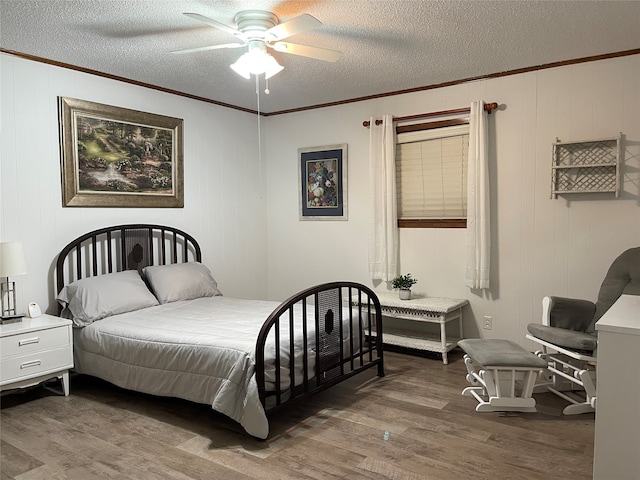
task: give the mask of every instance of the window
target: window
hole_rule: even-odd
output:
[[[396,185],[398,200],[398,226],[403,227],[446,227],[461,228],[466,226],[467,183],[467,166],[469,135],[469,127],[467,121],[450,121],[416,126],[398,127],[396,147]],[[440,127],[444,124],[457,123],[453,126]],[[402,131],[403,127],[412,131]]]

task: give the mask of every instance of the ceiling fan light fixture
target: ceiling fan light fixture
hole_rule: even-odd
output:
[[[250,79],[250,70],[249,65],[245,58],[248,53],[245,53],[233,64],[229,67],[241,76],[247,79]]]
[[[259,49],[250,49],[250,51],[242,55],[230,68],[243,77],[250,80],[250,74],[258,75],[264,73],[267,79],[282,71],[284,67],[278,64],[275,58],[264,51]]]
[[[279,52],[331,62],[335,62],[341,56],[340,52],[324,48],[279,41],[323,25],[319,20],[308,14],[302,14],[281,24],[276,15],[270,12],[261,10],[246,10],[237,13],[234,18],[237,28],[231,27],[218,21],[196,13],[184,13],[189,17],[225,32],[234,36],[239,42],[177,50],[170,52],[178,54],[247,46],[249,50],[230,66],[234,71],[246,79],[250,79],[251,74],[257,75],[264,74],[267,80],[284,69],[273,57],[267,53],[267,48],[272,48]]]
[[[280,65],[274,57],[268,54],[266,54],[264,69],[265,76],[266,80],[275,75],[284,69],[284,67]]]

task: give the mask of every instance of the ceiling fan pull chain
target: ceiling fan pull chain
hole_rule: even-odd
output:
[[[255,75],[255,90],[257,102],[257,107],[258,119],[260,115],[260,97],[259,93],[260,89],[259,75]]]
[[[267,79],[265,74],[265,94],[269,95],[268,94],[270,93],[269,86],[268,77]]]
[[[256,117],[257,127],[258,157],[259,169],[259,173],[260,185],[264,185],[263,178],[263,169],[262,165],[263,161],[262,154],[262,145],[261,126],[260,103],[260,86],[259,75],[255,75],[255,88],[257,104],[257,113]],[[260,199],[262,199],[262,190],[260,190]]]

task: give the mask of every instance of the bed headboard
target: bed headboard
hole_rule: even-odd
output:
[[[129,224],[102,228],[85,234],[70,242],[59,254],[56,265],[56,286],[58,294],[65,285],[83,278],[127,270],[142,270],[145,266],[201,261],[201,250],[197,241],[190,235],[176,228],[166,226],[147,224]]]

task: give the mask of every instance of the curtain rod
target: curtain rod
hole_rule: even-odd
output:
[[[462,113],[470,113],[470,109],[468,106],[467,108],[463,108],[448,110],[433,112],[401,117],[396,117],[392,120],[396,122],[438,116],[448,115]],[[491,114],[493,110],[498,109],[498,104],[495,102],[491,103],[484,104],[484,110]],[[365,127],[370,127],[370,121],[365,121],[361,124]],[[382,124],[382,120],[375,120],[375,124],[378,125]]]

